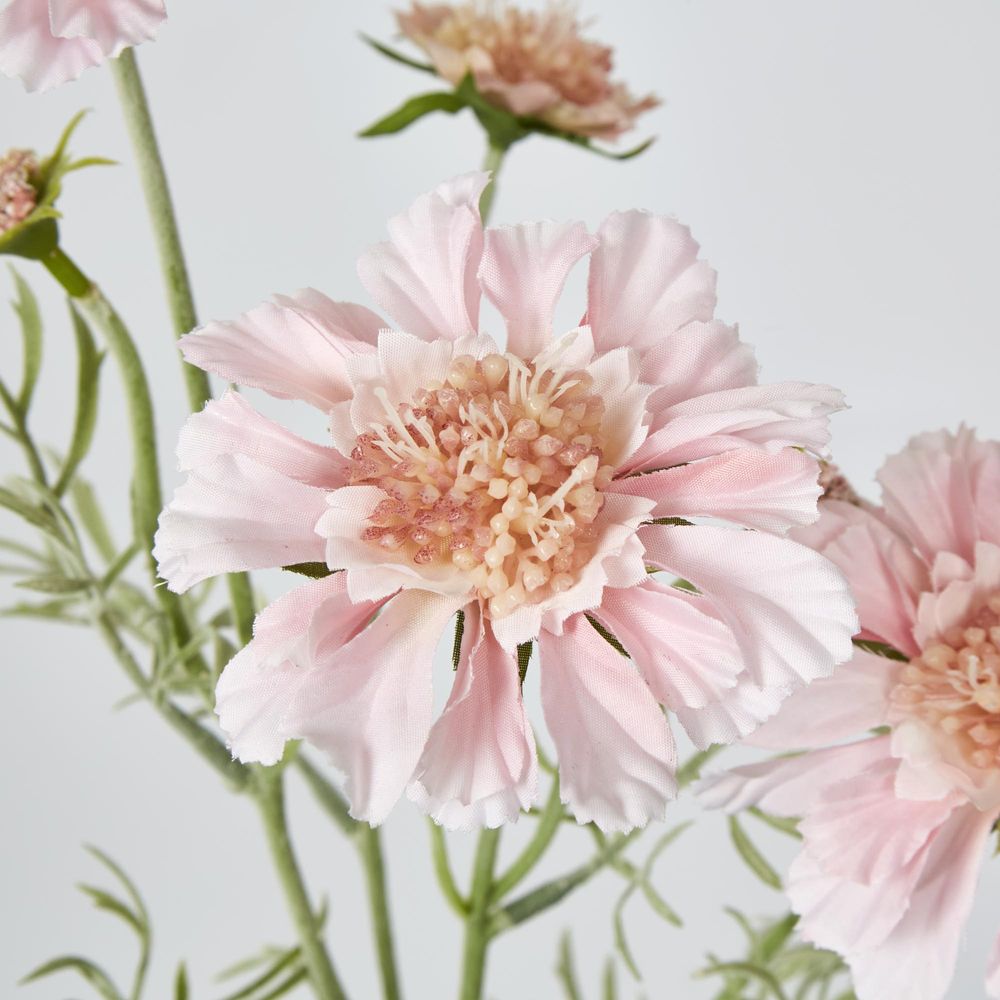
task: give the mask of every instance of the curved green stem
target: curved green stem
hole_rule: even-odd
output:
[[[558,775],[553,780],[549,796],[532,838],[508,869],[498,880],[494,887],[492,897],[495,901],[501,899],[527,876],[546,851],[558,830],[563,817],[563,813]]]
[[[345,1000],[346,996],[321,936],[319,922],[310,902],[292,846],[286,820],[282,769],[277,768],[257,769],[253,795],[259,807],[273,862],[284,892],[297,933],[312,987],[319,1000]]]
[[[459,996],[461,1000],[480,1000],[484,986],[487,951],[491,935],[489,907],[493,892],[493,873],[499,844],[500,828],[483,830],[479,837],[474,864],[468,912],[466,920],[462,975]]]
[[[366,880],[378,961],[384,1000],[401,1000],[402,995],[397,971],[383,856],[379,830],[361,822],[358,827],[356,835]]]
[[[446,900],[455,912],[464,920],[469,910],[469,903],[462,895],[455,882],[448,856],[446,842],[443,830],[432,820],[428,819],[431,837],[433,866],[439,885]]]
[[[491,141],[488,145],[486,154],[483,162],[482,169],[491,173],[492,177],[481,195],[480,204],[480,213],[484,226],[488,221],[496,195],[499,174],[507,151],[506,147],[495,144]]]

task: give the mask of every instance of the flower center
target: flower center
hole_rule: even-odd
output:
[[[902,668],[900,681],[891,693],[893,705],[901,715],[923,719],[950,737],[964,759],[976,769],[1000,768],[1000,591],[990,597],[965,627],[951,629]]]
[[[37,192],[31,183],[31,176],[37,168],[37,162],[31,152],[20,150],[13,150],[0,159],[0,235],[24,221],[36,207]]]
[[[614,469],[602,463],[604,401],[592,391],[591,375],[559,366],[563,345],[527,363],[511,354],[454,358],[444,382],[417,391],[411,403],[393,407],[381,391],[386,420],[359,437],[351,456],[350,483],[376,485],[389,495],[373,512],[361,538],[386,550],[405,553],[416,565],[454,565],[467,574],[472,588],[488,602],[491,615],[501,618],[528,601],[534,603],[571,587],[593,551],[597,536],[593,524],[603,504],[602,489],[610,483]]]

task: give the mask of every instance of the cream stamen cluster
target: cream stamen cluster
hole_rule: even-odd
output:
[[[4,233],[25,220],[35,208],[37,200],[37,192],[30,180],[37,169],[37,161],[31,152],[22,150],[13,150],[0,159],[0,233]]]
[[[570,588],[592,553],[596,535],[593,524],[603,504],[602,490],[612,480],[613,468],[602,463],[604,401],[592,391],[592,378],[585,372],[560,367],[561,348],[526,362],[512,355],[456,356],[444,382],[418,391],[411,403],[393,406],[382,392],[385,420],[360,436],[351,457],[350,483],[376,485],[388,494],[371,516],[362,539],[389,551],[405,553],[417,566],[452,564],[468,575],[471,588],[487,601],[492,616],[503,617],[521,605]]]
[[[900,681],[892,692],[892,701],[900,717],[915,716],[932,724],[951,737],[964,759],[976,769],[1000,768],[1000,591],[990,597],[965,627],[951,629],[902,668]]]

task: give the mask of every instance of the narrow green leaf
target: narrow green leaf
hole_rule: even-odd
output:
[[[98,966],[89,960],[79,956],[61,956],[43,964],[32,971],[20,981],[21,986],[63,971],[76,971],[104,1000],[124,1000],[108,975]]]
[[[275,1000],[286,995],[300,983],[307,979],[308,975],[307,971],[304,967],[295,971],[285,980],[277,985],[269,992],[255,999],[257,1000]]]
[[[77,393],[75,418],[70,444],[57,481],[52,490],[57,496],[62,496],[80,464],[88,453],[93,437],[98,411],[100,369],[104,356],[98,349],[90,329],[78,311],[71,305],[70,310],[77,350]]]
[[[791,937],[798,923],[798,915],[790,913],[774,924],[759,937],[754,953],[754,958],[767,963],[782,950]]]
[[[363,33],[359,33],[359,37],[367,44],[381,54],[394,61],[429,74],[436,75],[437,71],[433,65],[416,60]]]
[[[303,563],[293,564],[283,567],[283,570],[315,579],[324,578],[337,571],[331,570],[325,563],[319,562],[305,562]]]
[[[149,927],[149,919],[147,910],[141,895],[134,883],[121,866],[102,850],[93,845],[85,845],[85,849],[96,859],[115,877],[125,890],[142,925],[147,928]]]
[[[78,884],[77,888],[89,897],[97,908],[116,916],[129,925],[141,939],[145,940],[147,931],[138,915],[126,904],[108,892],[97,887],[84,884]]]
[[[627,658],[631,659],[630,655],[626,650],[622,644],[612,632],[606,628],[595,618],[591,614],[586,613],[585,617],[598,634],[621,655]]]
[[[54,594],[61,594],[80,593],[85,591],[91,586],[90,581],[70,578],[57,574],[33,577],[16,582],[15,587],[41,593]]]
[[[900,651],[889,645],[878,641],[854,638],[852,643],[857,647],[867,652],[892,660],[903,662],[908,661],[908,657]]]
[[[178,966],[175,977],[174,988],[174,1000],[189,1000],[189,986],[187,972],[183,961]]]
[[[301,961],[301,951],[299,947],[294,947],[279,954],[264,971],[239,990],[226,996],[223,1000],[247,1000],[251,998],[290,967]],[[244,965],[244,971],[248,968]]]
[[[461,658],[462,640],[463,642],[465,623],[465,612],[461,609],[457,611],[452,653],[452,660],[453,670],[457,671]]]
[[[91,484],[77,475],[73,478],[70,490],[72,505],[84,529],[102,558],[109,563],[115,559],[118,549]]]
[[[530,640],[517,646],[517,658],[519,683],[522,687],[526,676],[532,653],[533,644]]]
[[[704,766],[720,752],[725,748],[720,744],[713,744],[707,748],[692,755],[677,771],[676,778],[679,788],[685,787],[698,779]]]
[[[563,993],[565,1000],[582,1000],[582,993],[579,986],[576,972],[570,931],[566,931],[560,936],[556,974],[563,988]]]
[[[777,890],[782,889],[782,883],[780,877],[774,870],[751,840],[735,816],[729,816],[729,823],[730,834],[734,845],[746,864],[763,883]]]
[[[22,416],[27,414],[41,369],[43,344],[42,333],[42,322],[37,300],[28,284],[15,269],[11,267],[10,271],[15,284],[17,298],[13,305],[20,321],[23,359],[22,366],[22,380],[17,402]]]
[[[9,606],[0,610],[0,617],[14,617],[29,618],[52,621],[60,621],[67,624],[87,625],[91,623],[89,618],[82,617],[68,613],[69,609],[73,607],[76,602],[72,600],[57,599],[40,603],[22,602]]]
[[[751,977],[759,982],[768,989],[775,1000],[788,1000],[786,995],[780,983],[774,975],[766,969],[751,962],[723,962],[710,965],[696,974],[699,978],[710,975],[736,973]]]
[[[795,839],[802,840],[802,835],[798,829],[799,819],[792,817],[781,817],[765,812],[757,807],[753,806],[748,808],[749,813],[780,832]]]
[[[672,526],[693,526],[693,522],[679,517],[662,517],[643,522],[643,525]]]
[[[405,129],[424,116],[436,112],[453,114],[466,107],[466,101],[455,92],[441,91],[414,96],[396,109],[358,133],[359,137],[375,137],[397,133]]]
[[[636,883],[632,883],[619,898],[613,912],[613,936],[615,946],[624,963],[636,981],[641,981],[642,976],[628,942],[624,924],[624,907],[629,898],[636,888]]]

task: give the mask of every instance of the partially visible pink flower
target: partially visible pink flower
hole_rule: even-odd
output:
[[[835,389],[801,383],[757,386],[754,356],[731,328],[713,319],[715,277],[687,230],[672,220],[637,212],[614,213],[592,236],[581,223],[540,222],[483,231],[477,205],[488,175],[470,174],[443,184],[389,222],[390,239],[362,255],[361,281],[405,333],[362,306],[333,302],[314,290],[277,298],[228,323],[212,323],[182,341],[186,359],[228,380],[315,405],[329,426],[330,445],[307,443],[262,416],[238,395],[228,394],[189,419],[177,451],[187,478],[162,516],[155,551],[163,577],[179,592],[218,573],[315,561],[339,572],[281,598],[257,618],[254,641],[225,668],[216,707],[237,757],[273,764],[288,738],[307,738],[345,772],[353,815],[378,824],[404,790],[441,823],[460,828],[514,821],[536,795],[537,761],[518,676],[517,647],[533,641],[540,653],[542,705],[559,757],[562,795],[579,820],[625,830],[660,816],[675,790],[675,752],[664,704],[699,745],[734,740],[774,713],[785,695],[849,657],[856,620],[843,578],[828,560],[781,535],[816,517],[817,453],[826,449],[828,414],[842,404]],[[461,609],[465,627],[450,698],[434,722],[430,666],[440,638]],[[590,279],[585,325],[554,338],[553,312],[570,269],[589,255]],[[479,328],[479,305],[484,293],[507,323],[505,350]],[[694,583],[696,595],[655,578],[655,569]],[[711,519],[712,525],[655,524],[654,518]],[[615,635],[632,659],[617,652],[597,628]]]
[[[117,56],[126,48],[153,38],[166,15],[164,0],[12,0],[0,13],[0,74],[21,79],[29,91],[46,90],[79,77],[85,69]]]
[[[565,2],[551,2],[542,11],[522,10],[502,3],[424,4],[415,1],[410,9],[395,14],[401,31],[428,54],[440,76],[456,86],[470,71],[481,94],[518,116],[534,116],[557,128],[587,137],[613,139],[632,128],[637,117],[660,103],[652,94],[636,99],[624,85],[611,79],[613,49],[582,37],[573,7]]]
[[[838,500],[824,501],[818,523],[792,533],[839,565],[853,585],[865,639],[891,646],[908,659],[902,662],[859,650],[851,663],[790,698],[778,716],[755,733],[752,742],[775,749],[821,748],[884,726],[890,733],[747,767],[705,780],[702,800],[734,811],[754,803],[779,814],[803,816],[804,849],[790,871],[788,892],[806,939],[844,954],[852,969],[859,1000],[940,1000],[946,995],[988,837],[1000,817],[1000,442],[978,442],[971,431],[920,435],[880,470],[884,507],[865,509]],[[987,993],[1000,998],[1000,949],[992,957]]]
[[[32,179],[38,167],[38,160],[32,152],[24,150],[12,150],[0,159],[0,235],[23,222],[33,211],[37,203],[37,191]]]

